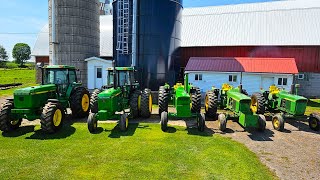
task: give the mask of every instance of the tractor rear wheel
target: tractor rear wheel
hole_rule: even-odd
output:
[[[218,117],[219,126],[219,130],[223,132],[226,130],[227,120],[225,114],[220,114]]]
[[[70,98],[70,104],[73,116],[76,117],[82,118],[87,116],[89,115],[90,107],[90,95],[87,89],[83,87],[79,87],[75,89]]]
[[[163,132],[167,132],[168,130],[168,113],[166,112],[162,112],[161,115],[161,129]]]
[[[119,125],[121,131],[123,132],[127,131],[129,122],[128,119],[128,115],[126,114],[122,114],[120,118]]]
[[[169,96],[169,92],[167,92],[167,91],[162,85],[159,89],[158,98],[159,111],[159,115],[163,114],[161,113],[164,112],[168,112]]]
[[[276,115],[272,117],[272,123],[275,130],[279,131],[283,131],[284,129],[285,120],[284,119],[282,115],[280,114],[276,114]]]
[[[152,110],[152,98],[151,91],[150,89],[146,89],[142,91],[141,96],[141,105],[140,103],[141,116],[144,118],[149,118],[151,116]]]
[[[200,88],[196,87],[194,87],[195,91],[192,93],[191,94],[191,99],[192,103],[191,110],[192,113],[200,113],[201,109],[201,93]]]
[[[99,89],[95,89],[92,94],[90,98],[90,104],[91,112],[94,113],[98,113],[98,95],[101,91]]]
[[[198,115],[197,120],[197,127],[200,132],[203,132],[205,128],[205,115],[201,113],[201,114]]]
[[[311,114],[309,118],[309,126],[312,130],[317,131],[319,131],[320,129],[320,115],[316,114]]]
[[[265,112],[265,99],[262,93],[254,93],[251,97],[251,102],[250,109],[251,109],[253,113],[260,114],[264,114]]]
[[[44,107],[40,118],[42,132],[43,131],[47,133],[53,133],[59,130],[62,126],[65,116],[65,111],[63,107],[58,103],[48,102]]]
[[[88,117],[87,122],[89,132],[93,134],[94,133],[97,131],[98,123],[94,113],[90,113]]]
[[[14,105],[12,101],[6,101],[2,106],[0,112],[0,130],[6,132],[8,132],[17,129],[21,125],[22,119],[19,119],[15,120],[10,117],[11,109],[15,108],[14,107]]]
[[[207,91],[205,98],[205,108],[206,116],[208,116],[210,118],[215,118],[216,116],[217,111],[218,107],[218,98],[214,92],[215,91],[209,90],[211,91]]]
[[[139,109],[141,97],[141,91],[137,90],[135,90],[131,96],[130,99],[130,106],[132,117],[135,118],[139,117]]]
[[[259,115],[258,118],[258,131],[262,131],[261,132],[265,131],[266,127],[266,119],[264,115]]]

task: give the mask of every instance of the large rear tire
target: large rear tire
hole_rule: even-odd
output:
[[[88,117],[87,123],[89,132],[93,134],[94,133],[97,131],[98,123],[94,113],[90,113]]]
[[[219,126],[219,130],[223,132],[225,132],[227,123],[227,120],[225,114],[220,114],[218,117]]]
[[[94,113],[98,113],[98,95],[101,91],[99,89],[95,89],[92,94],[90,98],[90,104],[91,112]]]
[[[276,114],[276,115],[272,117],[272,123],[275,130],[279,131],[283,131],[284,129],[285,121],[282,115],[280,114]]]
[[[265,101],[266,101],[262,93],[254,93],[251,97],[251,102],[250,109],[251,109],[253,113],[260,114],[264,114],[265,112]]]
[[[215,91],[209,90],[211,91],[207,91],[205,98],[205,108],[206,116],[208,116],[210,118],[215,118],[217,113],[218,105],[218,98],[214,92]]]
[[[192,87],[194,88],[194,92],[191,93],[191,99],[192,103],[191,110],[192,113],[200,113],[201,109],[201,93],[200,88],[196,87]]]
[[[137,90],[135,90],[131,96],[130,99],[130,108],[132,117],[135,118],[139,117],[140,113],[139,112],[139,106],[140,102],[139,102],[141,99],[140,100],[141,96],[141,91]]]
[[[77,117],[81,118],[86,117],[89,115],[90,107],[90,95],[87,89],[83,87],[79,87],[75,89],[70,98],[70,104],[72,112],[73,117]]]
[[[163,132],[167,132],[168,130],[168,113],[166,112],[162,112],[161,115],[161,129]]]
[[[58,131],[62,126],[65,116],[65,112],[63,107],[58,103],[48,102],[44,107],[40,118],[42,132],[43,131],[47,133],[54,133]]]
[[[15,120],[10,117],[11,109],[15,108],[14,107],[14,105],[12,101],[6,101],[2,106],[0,110],[0,130],[6,132],[12,131],[16,129],[21,125],[22,121],[22,119],[19,119]]]
[[[151,91],[150,89],[146,89],[142,91],[141,96],[141,110],[140,108],[141,112],[141,116],[144,118],[149,118],[151,116],[152,110],[152,98]]]
[[[164,112],[168,112],[169,98],[170,98],[169,95],[168,89],[167,91],[162,85],[159,89],[158,98],[159,111],[159,115],[161,115],[163,111]]]
[[[320,115],[316,114],[311,114],[308,120],[309,120],[309,126],[312,130],[317,131],[319,131],[320,129]]]

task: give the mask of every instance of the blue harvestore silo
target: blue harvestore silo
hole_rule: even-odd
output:
[[[181,44],[181,28],[182,24],[181,20],[182,16],[182,0],[116,0],[113,2],[114,18],[114,58],[116,61],[117,66],[135,66],[138,71],[137,77],[143,88],[147,87],[157,91],[159,87],[165,83],[174,84],[178,76],[180,70],[179,59],[179,48]]]

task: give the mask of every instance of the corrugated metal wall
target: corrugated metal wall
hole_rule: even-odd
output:
[[[268,47],[245,46],[240,47],[234,46],[228,47],[183,47],[181,50],[181,63],[182,67],[185,67],[190,57],[255,57],[278,58],[295,58],[298,68],[299,72],[309,72],[320,73],[320,46],[312,46],[278,47],[274,47],[266,46]]]

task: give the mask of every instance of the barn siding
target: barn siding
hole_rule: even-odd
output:
[[[295,76],[295,82],[296,84],[300,84],[301,86],[299,90],[298,94],[301,95],[308,97],[320,97],[320,73],[301,73],[305,75],[305,79],[303,80],[298,80],[297,76],[296,78]]]
[[[298,68],[299,72],[309,72],[320,73],[320,46],[296,46],[288,47],[284,46],[280,47],[274,47],[268,46],[264,47],[248,46],[232,46],[228,47],[181,47],[181,63],[182,67],[185,67],[190,57],[252,57],[275,58],[295,58]]]

